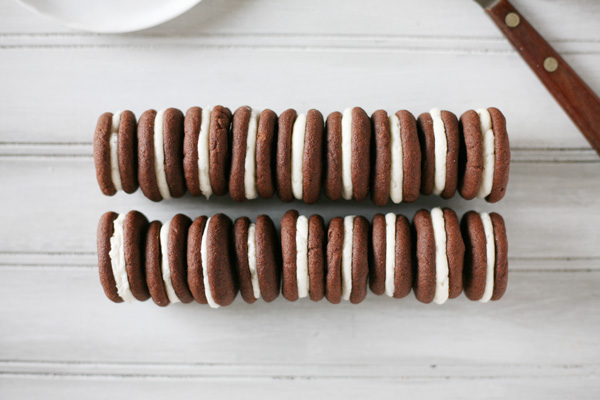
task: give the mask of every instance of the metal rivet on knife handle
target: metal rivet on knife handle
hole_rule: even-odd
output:
[[[518,14],[513,12],[511,12],[507,14],[505,18],[505,22],[508,27],[513,28],[517,27],[520,23],[520,18]]]
[[[548,57],[544,60],[543,65],[544,69],[548,72],[553,72],[557,70],[558,68],[558,62],[556,58],[549,56],[551,57]]]

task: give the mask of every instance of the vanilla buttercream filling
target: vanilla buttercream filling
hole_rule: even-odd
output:
[[[386,229],[386,246],[385,269],[385,291],[386,295],[393,297],[395,290],[395,254],[396,232],[396,222],[397,216],[393,213],[389,213],[385,215]]]
[[[167,297],[171,303],[179,303],[180,301],[175,291],[172,283],[171,274],[168,255],[168,240],[170,225],[171,221],[167,221],[161,228],[160,233],[161,257],[161,269],[164,286],[166,291]]]
[[[244,177],[245,199],[253,199],[257,198],[256,177],[256,149],[257,133],[260,115],[260,111],[258,110],[252,109],[249,121],[246,143],[246,153],[244,166],[245,168]]]
[[[449,268],[447,256],[446,244],[447,236],[446,237],[445,222],[443,212],[440,208],[435,208],[431,210],[431,217],[433,229],[435,246],[436,285],[435,289],[434,302],[437,304],[443,304],[449,299]]]
[[[347,200],[351,200],[353,193],[353,187],[351,170],[352,156],[352,108],[347,108],[342,115],[342,142],[341,146],[342,158],[342,197]]]
[[[121,214],[113,221],[113,234],[110,239],[110,248],[109,255],[111,262],[111,267],[117,290],[118,295],[125,301],[130,303],[133,302],[134,298],[130,288],[126,269],[126,265],[124,253],[124,226],[125,214]]]
[[[207,302],[211,308],[218,308],[221,306],[216,303],[212,295],[212,292],[210,287],[208,269],[208,249],[207,242],[209,227],[211,218],[207,219],[204,230],[201,243],[201,256],[203,272],[203,280],[205,295]]]
[[[292,133],[291,165],[292,194],[295,198],[301,200],[303,197],[303,160],[305,141],[307,119],[306,118],[306,114],[299,114],[294,123]]]
[[[110,157],[111,179],[116,190],[121,192],[122,188],[122,182],[120,174],[118,159],[118,130],[119,130],[121,111],[114,113],[112,117],[111,131],[110,140],[109,138]]]
[[[486,278],[484,294],[479,301],[485,303],[491,300],[494,289],[494,276],[495,254],[495,238],[492,221],[488,213],[482,212],[480,214],[483,224],[485,234],[486,242]]]
[[[309,296],[309,282],[308,259],[308,218],[302,215],[297,218],[296,225],[296,275],[299,299]]]
[[[253,292],[255,299],[259,299],[261,295],[259,284],[259,280],[257,270],[256,250],[256,246],[255,223],[250,223],[248,230],[247,250],[248,258],[248,263],[251,281]]]
[[[159,191],[163,199],[170,199],[171,197],[167,181],[165,167],[164,138],[164,114],[165,110],[157,111],[154,124],[154,162],[156,178]]]
[[[207,199],[213,194],[210,180],[209,167],[209,149],[211,108],[207,107],[202,109],[201,120],[201,125],[198,140],[197,150],[198,156],[198,168],[199,186],[202,193]]]
[[[433,122],[434,139],[435,147],[434,145],[435,165],[434,182],[433,193],[439,195],[443,192],[446,182],[446,170],[447,148],[447,140],[444,123],[441,117],[441,111],[434,107],[430,112]]]
[[[342,298],[349,301],[352,290],[352,269],[353,247],[353,234],[354,216],[346,216],[344,219],[344,234],[342,254],[342,267],[341,271],[342,279]]]
[[[491,193],[493,184],[493,179],[495,164],[495,152],[494,135],[491,116],[487,109],[478,109],[477,112],[480,119],[480,125],[483,138],[483,160],[482,181],[477,196],[479,198],[485,198]]]
[[[399,118],[394,113],[389,117],[390,133],[391,163],[390,167],[391,171],[390,184],[390,198],[395,203],[401,203],[403,199],[403,147],[401,137],[401,130]]]

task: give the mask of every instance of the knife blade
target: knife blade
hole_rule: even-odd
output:
[[[474,0],[483,7],[505,36],[515,48],[559,104],[565,111],[594,149],[600,156],[600,99],[566,62],[543,38],[534,28],[515,8],[508,0]]]

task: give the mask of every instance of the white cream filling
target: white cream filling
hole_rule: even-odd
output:
[[[110,248],[109,255],[111,262],[111,268],[115,281],[118,295],[125,301],[129,303],[133,302],[134,298],[130,288],[126,270],[126,266],[124,254],[124,226],[125,214],[121,214],[114,220],[113,224],[114,232],[110,239]]]
[[[157,112],[154,124],[154,163],[158,189],[163,199],[170,199],[171,197],[167,181],[165,167],[164,140],[164,124],[163,122],[165,109]]]
[[[201,245],[201,257],[203,272],[203,281],[206,299],[207,299],[207,302],[211,308],[219,308],[220,306],[214,300],[211,290],[209,282],[208,273],[208,257],[207,240],[209,227],[211,218],[208,218],[206,222],[202,238]]]
[[[293,126],[292,134],[291,165],[292,192],[295,198],[301,200],[303,197],[303,159],[305,142],[306,128],[306,114],[299,114],[297,117]]]
[[[198,156],[198,169],[199,185],[203,195],[208,199],[213,194],[210,180],[209,167],[209,148],[211,108],[206,107],[202,109],[201,120],[201,125],[198,140],[197,150]]]
[[[254,297],[258,300],[261,296],[261,295],[257,270],[256,249],[256,245],[255,224],[251,223],[249,226],[248,231],[247,249],[248,257],[248,263]]]
[[[484,293],[479,302],[487,303],[492,297],[494,289],[494,276],[495,254],[495,238],[493,230],[493,224],[488,213],[482,212],[481,211],[480,216],[482,220],[486,239],[486,256],[487,260],[486,271],[486,280]]]
[[[495,166],[495,155],[494,134],[492,124],[491,115],[487,109],[478,109],[477,112],[479,116],[480,120],[481,131],[483,136],[483,160],[482,181],[477,196],[479,198],[485,198],[492,192],[494,170]]]
[[[396,232],[396,222],[397,216],[393,213],[389,213],[385,215],[386,229],[386,247],[385,270],[385,294],[392,297],[395,291],[395,254]]]
[[[439,195],[443,192],[446,182],[446,169],[447,147],[447,141],[444,123],[441,117],[441,111],[434,107],[430,112],[433,122],[435,148],[434,152],[435,156],[435,165],[434,184],[433,193]]]
[[[344,219],[344,235],[342,253],[342,267],[341,271],[342,279],[342,298],[349,301],[352,290],[352,262],[353,250],[352,252],[353,244],[353,232],[354,216],[346,216]]]
[[[449,268],[446,247],[446,237],[445,222],[443,212],[441,209],[437,207],[431,210],[431,216],[433,228],[435,247],[436,284],[434,299],[433,301],[437,304],[443,304],[449,299]]]
[[[309,293],[309,282],[308,259],[308,220],[306,216],[301,215],[297,218],[296,225],[296,273],[298,292],[299,298],[307,297]]]
[[[161,228],[160,233],[161,259],[161,269],[165,290],[170,303],[178,303],[181,301],[176,294],[172,284],[171,275],[168,256],[168,242],[169,230],[171,221],[167,221]]]
[[[246,148],[244,180],[245,194],[246,199],[253,199],[257,198],[256,177],[256,148],[257,132],[260,115],[260,111],[252,108],[251,112],[248,129],[246,144]]]
[[[352,108],[348,108],[343,112],[342,121],[342,142],[341,146],[342,158],[342,197],[347,200],[351,200],[353,193],[353,187],[351,170],[352,154]]]
[[[121,111],[114,113],[112,118],[111,133],[109,141],[110,153],[110,159],[111,177],[113,184],[117,191],[123,190],[118,161],[118,130],[119,130]]]
[[[390,198],[395,203],[401,203],[403,198],[403,147],[401,137],[401,130],[399,118],[394,113],[389,117],[390,133],[391,161]]]

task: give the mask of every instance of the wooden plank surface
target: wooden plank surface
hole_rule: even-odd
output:
[[[428,398],[435,396],[467,398],[592,399],[600,397],[600,189],[600,159],[474,2],[463,0],[373,0],[286,1],[276,0],[205,0],[189,13],[161,26],[129,35],[98,35],[72,31],[33,14],[12,0],[0,0],[0,179],[0,295],[0,398],[161,398],[199,393],[208,398],[328,397],[333,398],[397,397]],[[361,203],[321,201],[314,206],[270,200],[235,203],[226,197],[208,202],[190,197],[154,204],[139,193],[106,198],[97,189],[92,161],[91,135],[99,113],[128,107],[138,115],[147,108],[186,107],[218,103],[234,108],[243,104],[281,110],[319,108],[324,114],[358,104],[368,111],[405,108],[417,114],[437,105],[455,112],[494,104],[507,115],[513,155],[507,198],[498,204],[423,196],[416,204],[378,208],[369,201]],[[104,211],[139,209],[152,219],[165,220],[179,211],[191,216],[224,212],[233,217],[267,213],[277,221],[287,209],[332,216],[394,211],[412,216],[417,209],[448,205],[461,214],[470,209],[498,211],[505,217],[509,235],[511,272],[507,296],[500,302],[484,305],[461,298],[442,306],[422,305],[412,297],[398,301],[371,295],[360,305],[278,301],[247,306],[239,297],[232,306],[215,311],[198,305],[175,305],[162,310],[150,303],[116,306],[103,297],[96,270],[95,233],[97,220]],[[595,0],[516,0],[512,1],[595,90],[600,92],[600,3]]]

